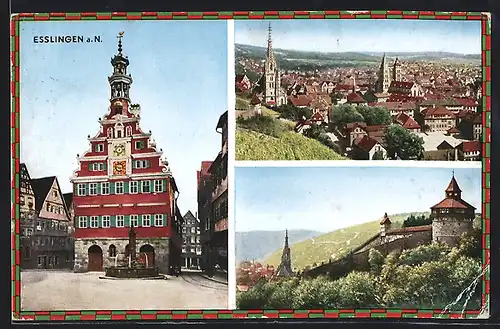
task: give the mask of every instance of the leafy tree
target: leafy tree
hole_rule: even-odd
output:
[[[275,108],[274,109],[278,112],[280,113],[280,117],[286,119],[288,119],[294,121],[301,121],[304,117],[307,119],[311,118],[312,114],[312,113],[311,109],[307,108],[301,108],[297,107],[292,104],[288,103]]]
[[[395,160],[396,154],[403,160],[422,160],[424,155],[424,150],[423,146],[424,142],[422,138],[416,135],[411,133],[406,129],[399,125],[392,125],[387,128],[383,137],[389,157]]]
[[[341,100],[343,96],[341,93],[333,91],[330,95],[330,96],[332,103],[332,104],[337,105],[339,100]]]
[[[340,288],[340,298],[342,307],[349,308],[365,308],[377,306],[376,293],[377,291],[375,278],[367,272],[351,272],[345,277],[338,279],[337,283]]]
[[[372,158],[372,160],[385,160],[384,153],[380,150],[375,152]]]
[[[303,280],[300,285],[296,288],[294,297],[295,299],[295,308],[302,309],[310,309],[333,308],[337,307],[339,305],[340,293],[340,285],[334,281],[333,282],[323,277],[319,277],[308,280]]]
[[[392,123],[392,118],[390,112],[386,109],[382,107],[358,106],[357,110],[363,117],[367,125],[388,125]]]
[[[342,127],[349,123],[358,122],[362,122],[364,119],[362,115],[357,111],[356,107],[351,104],[343,104],[341,105],[337,105],[332,108],[330,117],[333,124],[338,127]]]
[[[482,237],[482,228],[474,228],[470,234],[466,234],[461,237],[459,244],[459,249],[463,255],[473,258],[481,259],[482,253],[481,243]]]
[[[416,216],[412,214],[403,221],[402,227],[410,227],[428,225],[432,224],[432,220],[431,217],[427,217],[424,215]]]
[[[375,275],[379,275],[382,269],[382,267],[384,263],[384,256],[377,250],[372,248],[369,252],[369,257],[370,271]]]

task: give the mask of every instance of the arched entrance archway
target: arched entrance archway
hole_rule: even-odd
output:
[[[108,253],[109,257],[116,257],[116,246],[112,244],[109,246]]]
[[[98,245],[94,245],[88,248],[88,271],[102,271],[103,269],[103,259],[102,250]]]
[[[128,257],[130,253],[130,248],[128,243],[125,247],[125,248],[124,252],[126,257],[128,258]]]
[[[139,251],[142,255],[143,253],[146,260],[147,258],[147,262],[145,261],[146,262],[148,267],[153,267],[155,264],[155,251],[153,247],[151,245],[147,244],[142,246],[141,247]]]

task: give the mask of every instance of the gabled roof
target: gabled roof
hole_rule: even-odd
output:
[[[355,92],[354,92],[347,95],[347,101],[351,103],[367,103],[367,102],[362,96]]]
[[[73,193],[67,193],[63,194],[64,201],[67,207],[70,208],[72,204],[73,200]]]
[[[254,94],[250,102],[251,105],[256,105],[261,104],[261,101],[257,95],[258,94]]]
[[[324,117],[323,116],[320,112],[316,112],[311,118],[310,120],[313,121],[324,121]]]
[[[36,201],[35,204],[35,210],[40,212],[41,208],[42,210],[43,204],[53,184],[54,180],[56,180],[56,176],[48,176],[50,177],[46,177],[37,179],[32,179],[31,182],[32,187],[35,194]]]
[[[195,220],[199,221],[193,214],[190,210],[183,216],[183,217],[184,220],[189,219],[197,219]]]
[[[453,176],[448,186],[445,191],[448,192],[461,192],[461,189],[460,189],[458,184],[454,176]]]
[[[289,97],[290,102],[295,106],[299,107],[302,106],[308,106],[311,104],[312,100],[313,99],[305,95],[299,95],[294,97]]]
[[[354,142],[355,145],[361,149],[367,152],[369,152],[378,142],[374,139],[366,135],[365,135],[362,137],[357,138]]]

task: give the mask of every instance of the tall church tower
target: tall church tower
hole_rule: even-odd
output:
[[[291,276],[294,274],[292,269],[291,262],[291,252],[289,247],[288,236],[288,232],[286,229],[285,236],[285,242],[282,255],[281,258],[281,262],[277,269],[276,276],[281,277],[286,277]]]
[[[265,73],[264,71],[265,79],[265,99],[266,103],[276,103],[277,98],[279,89],[279,73],[272,47],[272,40],[271,33],[272,31],[270,23],[269,25],[268,32],[268,36],[267,51],[265,63]]]
[[[388,90],[390,86],[391,80],[391,76],[385,53],[384,53],[379,70],[377,76],[378,77],[376,87],[376,92],[381,93],[386,93]]]
[[[396,58],[393,65],[392,74],[392,81],[402,81],[401,70],[401,63],[400,63],[398,58]]]

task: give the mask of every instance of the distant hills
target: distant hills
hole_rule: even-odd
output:
[[[281,231],[260,231],[238,232],[235,233],[235,242],[236,262],[238,263],[245,260],[261,260],[276,250],[282,250],[284,243],[285,230]],[[289,243],[292,244],[323,234],[322,232],[303,230],[289,230]]]
[[[313,266],[314,263],[319,264],[323,261],[327,262],[330,258],[333,260],[339,259],[353,249],[365,242],[379,232],[381,218],[376,220],[352,226],[321,235],[314,236],[306,240],[290,245],[291,250],[292,264],[293,268],[301,270],[308,266]],[[401,226],[405,219],[411,215],[429,215],[429,212],[415,212],[411,213],[406,213],[389,215],[393,228],[397,228]],[[271,264],[275,266],[279,265],[282,251],[278,247],[270,256],[263,259],[262,264]]]
[[[330,67],[369,66],[378,65],[383,54],[379,52],[321,52],[289,50],[274,48],[275,56],[283,69],[293,69],[299,67],[309,68]],[[480,66],[481,54],[461,54],[445,52],[387,52],[386,56],[391,58],[396,57],[408,61],[420,61],[424,60],[431,61],[452,61],[476,63]],[[236,59],[242,56],[255,59],[264,59],[266,55],[266,48],[251,45],[235,44],[235,55]]]

